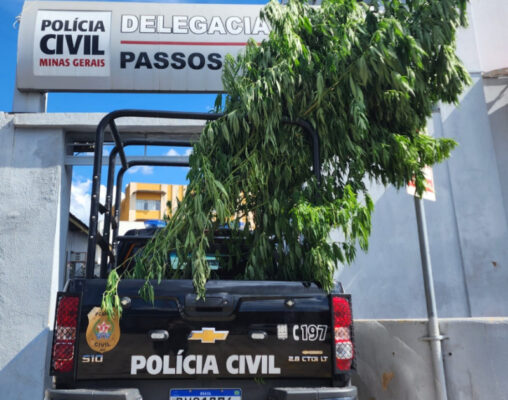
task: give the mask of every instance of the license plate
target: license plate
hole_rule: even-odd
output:
[[[170,389],[170,400],[241,400],[241,389]]]

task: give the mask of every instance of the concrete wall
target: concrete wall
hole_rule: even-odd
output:
[[[0,384],[2,399],[41,399],[44,385],[49,383],[47,359],[49,332],[53,325],[54,304],[56,292],[63,284],[63,263],[65,259],[65,237],[68,225],[70,173],[64,166],[65,143],[63,131],[45,130],[15,129],[15,116],[0,112],[0,206],[2,221],[0,228]]]
[[[353,382],[359,389],[359,399],[364,400],[428,400],[436,398],[429,344],[420,339],[428,333],[425,320],[356,320],[355,325],[355,334],[357,351],[357,372],[353,377]],[[473,319],[444,319],[440,321],[441,331],[449,338],[443,342],[448,400],[504,399],[508,390],[508,383],[506,379],[506,365],[508,358],[508,318],[475,318]]]

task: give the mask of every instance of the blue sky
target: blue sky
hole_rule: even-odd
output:
[[[50,93],[48,99],[48,112],[108,112],[116,109],[127,108],[154,109],[208,112],[214,104],[215,94],[123,94],[109,93],[105,94],[91,93]],[[0,111],[8,112],[12,110],[12,99],[15,82],[18,28],[14,26],[17,16],[21,14],[24,0],[0,0],[0,29],[1,39],[0,46],[3,57],[0,67]],[[91,167],[74,167],[73,174],[71,197],[71,211],[88,224],[88,213],[91,183]],[[145,167],[130,170],[124,179],[124,186],[131,181],[138,182],[185,184],[187,170],[183,168],[159,168]],[[209,1],[205,0],[191,1],[161,1],[156,3],[175,3],[179,2],[192,3],[251,4],[264,4],[267,0],[231,0]],[[190,149],[148,148],[147,154],[159,155],[168,153],[175,154],[185,154]],[[137,153],[145,149],[131,149],[132,154]],[[138,0],[136,2],[150,2]],[[134,2],[127,0],[123,2]]]

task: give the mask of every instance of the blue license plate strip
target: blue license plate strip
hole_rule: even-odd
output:
[[[170,389],[170,400],[241,400],[241,389]]]

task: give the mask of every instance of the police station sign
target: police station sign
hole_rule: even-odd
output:
[[[259,17],[260,6],[244,5],[74,2],[56,2],[30,1],[25,3],[20,24],[17,75],[17,88],[23,91],[116,91],[139,92],[214,92],[222,90],[221,74],[226,54],[236,55],[243,49],[250,38],[259,43],[268,36],[269,28]]]

